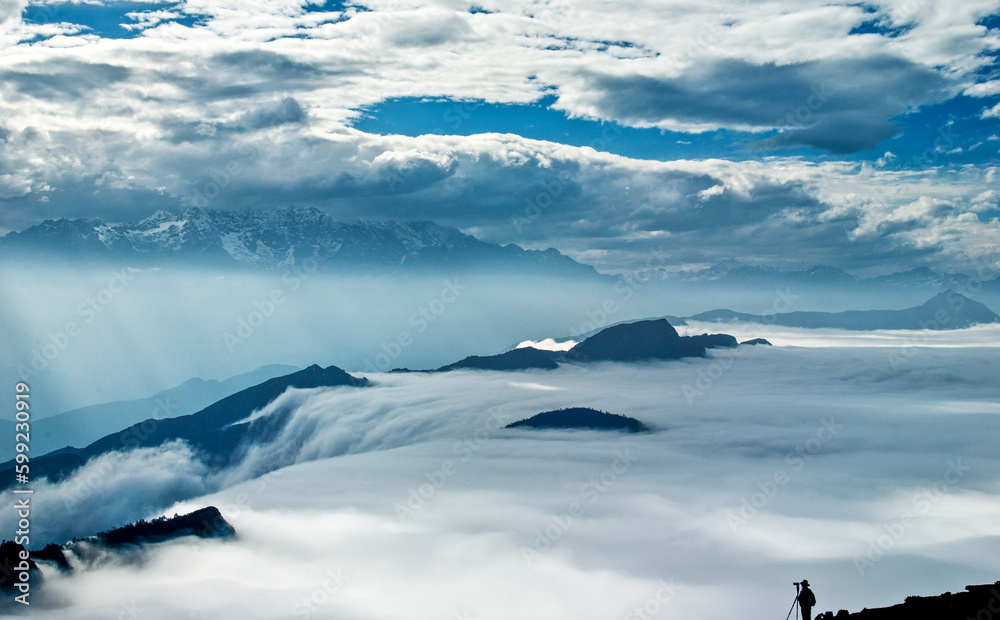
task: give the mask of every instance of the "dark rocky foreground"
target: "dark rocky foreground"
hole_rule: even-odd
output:
[[[187,536],[203,538],[232,538],[236,531],[213,505],[185,515],[176,515],[171,518],[162,517],[148,521],[143,520],[85,538],[77,539],[64,545],[49,544],[41,550],[29,551],[22,545],[13,541],[4,541],[0,546],[0,594],[4,595],[4,604],[0,604],[0,611],[22,590],[24,582],[30,584],[31,597],[36,596],[44,584],[37,562],[54,564],[59,570],[71,573],[73,569],[66,554],[107,558],[106,555],[93,553],[94,546],[111,552],[127,547],[138,548]]]
[[[883,608],[864,609],[853,614],[843,609],[835,613],[829,611],[815,615],[816,620],[848,619],[853,620],[989,620],[1000,617],[1000,580],[993,584],[975,585],[966,586],[965,591],[956,593],[946,592],[940,595],[927,597],[915,596],[907,597],[903,603]]]

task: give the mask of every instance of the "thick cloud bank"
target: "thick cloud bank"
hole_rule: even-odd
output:
[[[372,389],[292,392],[257,416],[296,406],[282,437],[249,453],[243,467],[204,476],[180,445],[111,460],[106,493],[124,519],[215,504],[240,533],[236,542],[177,541],[152,549],[142,567],[108,565],[67,578],[46,570],[51,597],[71,607],[74,618],[104,618],[135,607],[143,617],[544,618],[710,617],[736,608],[744,618],[764,620],[785,613],[795,591],[791,583],[808,577],[819,599],[817,610],[877,606],[996,579],[1000,554],[997,402],[1000,396],[993,369],[997,339],[980,331],[978,342],[969,336],[917,346],[898,333],[864,335],[885,340],[887,347],[828,338],[818,346],[746,347],[700,359],[642,365],[603,364],[526,373],[457,372],[434,375],[371,375]],[[576,404],[636,417],[654,429],[650,434],[500,430],[500,425],[542,411]],[[39,526],[54,532],[66,515],[55,505],[77,482],[38,489]],[[203,479],[220,486],[216,493],[148,511],[169,489],[195,496]],[[66,609],[33,612],[39,618],[66,617]],[[791,333],[762,335],[794,345]]]

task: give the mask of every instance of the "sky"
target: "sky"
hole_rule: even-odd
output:
[[[336,2],[197,0],[174,2],[80,2],[0,0],[0,232],[21,230],[51,217],[100,218],[110,224],[192,206],[233,209],[313,205],[340,219],[429,219],[494,242],[558,249],[607,273],[639,270],[650,254],[668,248],[672,268],[703,266],[731,257],[771,264],[827,264],[853,271],[891,271],[927,266],[943,271],[1000,271],[997,166],[1000,143],[1000,3],[995,0],[847,2],[780,0],[753,2],[588,2],[569,0],[464,3],[453,0]]]
[[[638,364],[609,363],[512,373],[463,371],[433,375],[367,373],[371,387],[290,390],[250,418],[291,411],[289,422],[275,439],[248,450],[244,461],[224,471],[209,470],[180,443],[100,457],[62,483],[34,485],[32,533],[39,542],[88,534],[140,518],[216,505],[239,533],[233,542],[182,539],[137,553],[90,555],[76,546],[72,577],[46,568],[46,588],[33,598],[32,617],[251,618],[365,618],[450,619],[561,618],[708,618],[736,608],[741,618],[764,620],[788,612],[796,581],[808,578],[819,601],[814,612],[893,605],[912,595],[934,595],[996,580],[1000,546],[997,437],[996,326],[984,326],[915,343],[909,334],[885,332],[851,343],[837,330],[781,330],[764,333],[783,345],[747,347],[687,360]],[[588,431],[499,430],[499,425],[564,406],[588,406],[637,418],[653,429],[638,435]],[[0,526],[14,523],[16,509],[0,505]]]

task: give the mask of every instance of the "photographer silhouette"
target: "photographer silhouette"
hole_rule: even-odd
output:
[[[798,594],[796,599],[800,607],[802,620],[812,620],[811,611],[816,602],[815,596],[809,587],[809,583],[805,578],[799,583],[794,584],[797,586],[801,585],[801,590]]]

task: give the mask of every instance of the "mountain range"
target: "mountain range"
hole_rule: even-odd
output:
[[[951,289],[984,302],[994,304],[1000,300],[1000,270],[984,267],[973,277],[964,273],[937,272],[925,266],[875,277],[860,277],[831,266],[817,265],[792,269],[782,269],[770,266],[748,264],[735,259],[728,259],[706,268],[677,271],[662,267],[648,269],[629,276],[637,282],[653,282],[680,292],[712,292],[726,296],[755,291],[772,295],[779,290],[790,290],[796,295],[806,296],[814,303],[843,303],[844,299],[853,299],[849,305],[860,306],[902,302],[913,303],[919,299]]]
[[[362,221],[340,222],[316,208],[291,207],[271,210],[227,211],[193,207],[174,213],[162,209],[140,221],[107,224],[98,219],[50,219],[21,231],[10,232],[0,238],[0,261],[45,260],[61,263],[109,263],[140,267],[205,267],[272,271],[302,268],[334,273],[407,273],[428,270],[487,270],[541,273],[563,277],[595,278],[600,275],[592,266],[580,263],[554,249],[526,250],[514,244],[502,245],[481,241],[458,230],[427,222]],[[677,271],[665,266],[646,269],[624,277],[642,286],[649,282],[679,291],[767,291],[787,288],[804,293],[815,290],[865,297],[866,304],[888,294],[923,297],[950,289],[990,302],[1000,298],[1000,272],[984,267],[975,277],[961,273],[941,273],[925,267],[865,279],[834,267],[822,265],[785,269],[728,259],[707,268]]]
[[[733,286],[762,285],[779,286],[783,285],[868,286],[887,288],[910,288],[976,290],[981,282],[996,282],[998,273],[984,273],[982,279],[959,273],[939,273],[927,267],[920,267],[909,270],[876,277],[862,278],[832,266],[818,265],[787,270],[765,265],[751,265],[735,259],[728,259],[706,268],[694,270],[670,271],[664,268],[651,269],[643,273],[654,279],[674,283],[706,283]]]
[[[984,305],[949,289],[933,297],[922,305],[902,310],[879,310],[832,312],[805,312],[801,311],[760,315],[736,312],[726,309],[708,311],[686,318],[691,321],[723,323],[753,323],[805,328],[834,328],[863,331],[878,330],[941,330],[960,329],[980,324],[1000,323],[1000,316]]]
[[[653,360],[673,360],[689,357],[703,357],[709,348],[729,348],[738,346],[737,340],[728,334],[704,334],[696,336],[681,336],[666,318],[658,318],[625,322],[602,328],[567,351],[555,351],[526,346],[513,349],[499,354],[486,356],[471,356],[429,372],[445,372],[457,370],[483,370],[506,371],[538,369],[547,370],[556,369],[561,363],[586,363],[607,361],[638,362]],[[394,369],[394,372],[414,372],[407,369]]]
[[[229,211],[190,207],[177,214],[161,210],[140,221],[108,225],[97,219],[50,219],[20,232],[11,232],[0,238],[0,260],[35,259],[42,258],[52,261],[108,262],[132,266],[156,267],[173,266],[250,269],[273,271],[295,268],[328,272],[382,272],[482,268],[494,270],[526,270],[568,277],[597,277],[594,268],[578,263],[554,249],[526,250],[513,244],[503,246],[481,241],[456,229],[427,222],[362,221],[343,223],[317,209],[291,207],[285,209]]]

